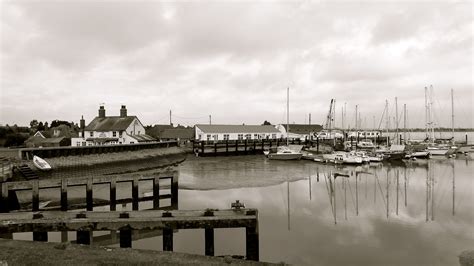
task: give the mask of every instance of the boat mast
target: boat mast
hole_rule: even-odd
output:
[[[425,89],[425,138],[429,138],[428,131],[428,107],[427,94],[427,90],[428,90],[426,86]]]
[[[400,144],[399,141],[399,131],[398,133],[399,128],[397,127],[399,127],[398,120],[398,101],[397,97],[395,97],[395,101],[396,117],[396,122],[395,120],[396,128],[396,142],[394,143]]]
[[[286,143],[288,147],[289,145],[289,86],[287,89],[287,134]]]
[[[454,144],[454,111],[453,96],[453,89],[451,89],[451,101],[452,121],[451,120],[452,128],[452,136],[453,140],[452,140]]]
[[[387,141],[386,145],[389,146],[389,122],[388,105],[388,100],[386,100],[385,110],[386,110],[385,116],[386,120],[386,135],[387,133],[386,140]]]
[[[406,143],[406,126],[407,128],[406,121],[406,104],[404,104],[404,130],[403,139],[405,145]]]

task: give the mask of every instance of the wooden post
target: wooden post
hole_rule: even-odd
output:
[[[67,196],[67,179],[63,178],[62,180],[61,178],[61,193],[60,197],[61,205],[61,211],[67,211],[68,207]]]
[[[68,242],[68,231],[61,231],[61,242],[64,243]]]
[[[33,241],[47,242],[48,240],[48,232],[33,232]]]
[[[214,145],[214,156],[218,155],[217,154],[217,143],[215,140]]]
[[[254,139],[253,142],[253,153],[256,154],[256,143]]]
[[[244,149],[246,155],[247,153],[247,139],[245,139],[244,144]]]
[[[9,206],[8,191],[8,187],[7,183],[0,183],[1,188],[0,195],[0,213],[5,213],[9,212]]]
[[[92,232],[88,230],[78,230],[80,231],[76,231],[77,240],[77,244],[90,245],[92,242]]]
[[[159,191],[159,182],[160,178],[159,177],[155,177],[153,180],[153,209],[158,210],[160,206]]]
[[[179,200],[178,193],[178,182],[179,176],[177,172],[174,172],[171,181],[171,206],[176,209],[178,208],[178,198]]]
[[[203,155],[205,152],[205,148],[204,141],[202,141],[201,144],[201,154]]]
[[[173,230],[170,228],[164,228],[163,231],[163,251],[173,251]]]
[[[110,181],[110,210],[112,211],[116,211],[116,179],[114,178],[113,177]]]
[[[123,248],[131,248],[132,246],[132,230],[128,228],[122,228],[124,229],[120,229],[120,247]]]
[[[39,182],[38,180],[34,180],[32,183],[32,211],[34,212],[39,210]]]
[[[238,142],[240,141],[236,140],[235,141],[235,153],[238,154]]]
[[[264,143],[265,139],[262,139],[261,147],[262,153],[264,149]]]
[[[316,144],[318,154],[319,152],[319,137],[316,138]]]
[[[229,149],[228,144],[228,138],[226,141],[226,155],[228,155],[228,150],[229,152],[228,147]]]
[[[208,256],[214,256],[214,229],[212,228],[205,228],[205,255]]]
[[[87,211],[93,211],[93,195],[92,182],[92,178],[88,178],[87,180],[86,187],[86,207]]]
[[[259,261],[259,238],[257,225],[253,227],[246,227],[246,259],[248,260]]]
[[[139,210],[139,190],[138,185],[139,181],[137,176],[134,176],[132,183],[132,210]]]

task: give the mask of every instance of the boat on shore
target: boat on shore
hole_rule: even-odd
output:
[[[35,155],[33,158],[33,165],[37,168],[42,171],[50,171],[52,169],[50,164],[45,160],[40,157]]]

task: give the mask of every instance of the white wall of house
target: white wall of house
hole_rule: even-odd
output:
[[[138,143],[136,139],[131,136],[136,135],[140,135],[145,134],[145,128],[136,117],[125,131],[84,131],[84,136],[82,136],[82,132],[79,133],[80,138],[71,138],[71,146],[86,146],[101,145],[100,142],[87,141],[88,138],[118,138],[118,141],[111,141],[106,143],[106,145],[131,144]]]
[[[284,138],[285,134],[278,132],[262,132],[254,133],[256,132],[249,133],[251,132],[243,133],[231,133],[233,132],[226,133],[204,132],[198,127],[195,127],[195,140],[213,141],[234,140],[246,140],[244,139],[250,140],[269,139],[273,139]]]

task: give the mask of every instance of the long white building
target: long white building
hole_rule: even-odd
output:
[[[199,124],[195,126],[195,140],[200,141],[214,141],[237,140],[250,140],[271,139],[286,138],[286,132],[282,132],[272,125],[215,125]]]
[[[137,116],[128,116],[126,107],[123,104],[120,110],[120,116],[106,116],[104,106],[100,106],[99,109],[98,116],[96,117],[86,126],[83,118],[80,123],[81,129],[78,138],[71,138],[71,146],[82,146],[105,145],[109,145],[130,144],[154,141],[157,141],[155,139],[145,134],[145,129],[143,125],[140,121]]]

